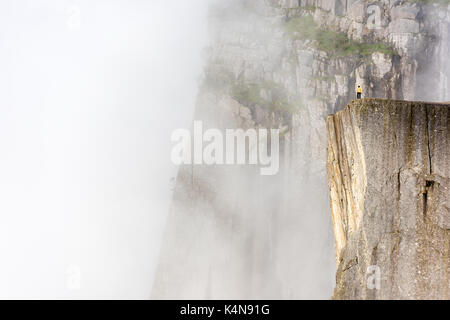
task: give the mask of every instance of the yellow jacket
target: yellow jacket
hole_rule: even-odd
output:
[[[357,89],[357,93],[362,93],[362,88],[360,87],[358,88]]]

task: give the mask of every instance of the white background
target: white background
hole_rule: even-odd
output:
[[[170,160],[170,135],[173,129],[189,126],[202,66],[202,50],[206,43],[206,1],[124,0],[81,0],[77,1],[45,0],[0,0],[0,298],[149,298],[170,195],[170,179],[176,175]]]

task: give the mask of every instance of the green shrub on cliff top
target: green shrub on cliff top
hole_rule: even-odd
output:
[[[259,83],[248,83],[240,81],[233,84],[231,91],[231,96],[240,103],[248,107],[253,107],[257,105],[268,110],[282,113],[291,114],[297,110],[296,106],[288,102],[288,98],[284,89],[279,85],[273,82],[267,81]],[[261,93],[264,90],[270,93],[270,98],[264,98]]]
[[[231,91],[231,95],[235,100],[244,105],[250,106],[258,104],[259,105],[263,105],[264,101],[260,95],[261,86],[256,84],[248,84],[239,82],[234,84],[233,85]]]
[[[294,39],[303,40],[315,40],[313,45],[319,50],[327,52],[330,56],[345,56],[356,55],[367,56],[372,54],[375,52],[381,52],[387,54],[395,54],[395,51],[389,45],[382,43],[364,43],[351,39],[344,33],[318,27],[311,15],[300,17],[290,19],[285,26],[286,33]]]

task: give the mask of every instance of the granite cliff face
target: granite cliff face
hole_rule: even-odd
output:
[[[204,128],[278,128],[282,131],[280,151],[280,173],[274,177],[261,177],[257,168],[249,166],[181,166],[176,182],[173,201],[152,294],[152,298],[248,298],[273,299],[329,298],[334,284],[333,275],[335,270],[333,240],[326,180],[327,141],[326,116],[339,110],[354,98],[355,85],[362,85],[365,96],[396,99],[450,100],[448,54],[449,50],[450,10],[446,4],[423,4],[430,1],[378,1],[375,8],[370,1],[333,0],[231,0],[214,2],[210,10],[211,44],[205,51],[207,58],[204,77],[200,86],[194,119],[203,121]]]
[[[327,118],[328,138],[328,175],[338,271],[336,276],[337,284],[334,293],[334,299],[450,299],[450,104],[440,104],[372,99],[364,99],[351,103],[343,110]],[[377,287],[372,283],[375,271],[379,277]]]

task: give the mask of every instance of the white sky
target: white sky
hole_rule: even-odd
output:
[[[0,298],[148,298],[169,202],[170,178],[175,176],[175,169],[170,162],[170,135],[173,129],[189,126],[202,65],[201,52],[206,43],[206,0],[186,1],[146,0],[0,0],[0,258]]]

